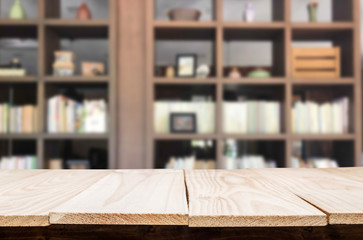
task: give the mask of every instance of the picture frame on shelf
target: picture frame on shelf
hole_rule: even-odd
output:
[[[194,113],[171,113],[170,116],[170,132],[173,133],[196,133],[197,131],[197,123],[196,114]]]
[[[178,54],[176,58],[176,76],[179,77],[186,77],[184,78],[192,77],[196,77],[196,72],[197,58],[196,54]]]

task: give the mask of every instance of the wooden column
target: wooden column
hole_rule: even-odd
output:
[[[145,137],[146,105],[146,90],[145,59],[146,55],[145,50],[145,33],[146,29],[145,22],[145,0],[119,0],[118,3],[118,64],[117,68],[118,72],[118,84],[117,88],[118,110],[118,117],[117,121],[118,131],[118,161],[117,168],[144,168],[146,155],[145,152]]]

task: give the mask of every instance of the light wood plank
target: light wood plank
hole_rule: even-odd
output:
[[[336,173],[333,174],[319,169],[261,169],[257,170],[249,170],[258,174],[275,182],[280,186],[283,186],[290,191],[320,209],[328,215],[329,224],[363,224],[363,183],[353,180]],[[359,172],[363,175],[363,170]],[[337,169],[336,171],[341,171]]]
[[[186,172],[186,180],[189,198],[189,226],[196,227],[251,227],[262,226],[266,227],[271,226],[322,226],[327,224],[327,219],[326,215],[290,192],[279,187],[257,174],[251,171],[237,170],[233,171],[221,170],[206,171],[206,170],[195,171],[190,170]]]
[[[3,185],[15,182],[16,181],[21,181],[29,177],[30,177],[43,173],[47,172],[47,170],[25,170],[27,171],[21,170],[0,170],[0,181],[1,185]]]
[[[76,197],[62,205],[51,211],[50,216],[50,222],[53,224],[82,224],[123,225],[188,225],[188,211],[183,170],[175,170],[120,170],[109,175]]]
[[[49,225],[49,211],[57,206],[70,199],[109,173],[106,171],[74,171],[70,170],[64,171],[58,170],[56,171],[50,171],[42,172],[33,176],[24,177],[25,175],[32,174],[32,171],[27,172],[23,171],[13,171],[11,176],[12,182],[8,182],[0,185],[0,227],[4,227],[13,226],[17,227],[32,226],[45,226]]]
[[[319,171],[327,172],[332,174],[346,178],[360,182],[362,182],[363,184],[363,168],[361,167],[350,167],[348,168],[335,168],[323,169],[319,169]]]

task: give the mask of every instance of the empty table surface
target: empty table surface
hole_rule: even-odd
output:
[[[15,226],[44,226],[52,224],[98,225],[188,225],[192,227],[254,227],[323,226],[329,224],[363,224],[363,168],[343,168],[339,169],[259,169],[237,170],[84,170],[54,170],[0,171],[0,227]]]

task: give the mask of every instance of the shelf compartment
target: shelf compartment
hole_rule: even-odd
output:
[[[86,167],[92,169],[108,169],[108,142],[104,140],[88,138],[89,139],[63,139],[53,140],[47,139],[45,142],[44,155],[45,163],[44,167],[49,168],[50,164],[50,160],[60,160],[61,164],[61,167],[67,169],[71,168],[72,161],[86,161]]]
[[[18,139],[0,139],[0,169],[3,168],[3,170],[19,169],[20,170],[33,169],[37,169],[39,165],[39,162],[37,158],[37,141],[32,139],[24,138],[20,138]],[[1,162],[5,160],[7,162]],[[32,159],[29,158],[32,157]]]
[[[293,29],[292,31],[293,45],[291,46],[298,47],[340,47],[341,62],[340,66],[341,70],[341,77],[345,78],[354,77],[355,66],[354,65],[354,56],[353,47],[354,43],[353,30],[351,29],[335,29],[327,28],[323,27],[315,28],[304,27]]]
[[[253,6],[255,10],[255,22],[269,22],[284,21],[285,18],[284,13],[285,6],[284,5],[284,0],[265,0],[261,1],[253,1]],[[243,21],[243,13],[245,8],[245,4],[251,1],[244,0],[240,1],[228,0],[223,0],[223,21]]]
[[[256,68],[262,68],[269,71],[272,77],[285,77],[285,32],[284,28],[276,27],[278,28],[270,28],[266,27],[256,28],[226,27],[224,30],[224,54],[223,58],[224,66],[223,73],[224,77],[229,77],[230,70],[235,66],[241,74],[242,78],[247,76],[249,72]],[[245,56],[250,56],[247,58],[243,57]],[[254,80],[258,78],[250,78]]]
[[[83,1],[65,0],[46,0],[45,3],[45,18],[72,19],[76,19],[77,11],[80,6]],[[85,0],[84,2],[86,3],[91,13],[93,19],[98,19],[96,20],[104,19],[108,19],[109,15],[109,7],[110,3],[109,0],[102,1],[94,0]]]
[[[284,85],[274,85],[232,84],[224,84],[223,103],[222,107],[223,117],[223,130],[225,134],[230,135],[237,134],[241,136],[245,135],[253,137],[262,136],[266,135],[266,138],[280,136],[282,136],[281,133],[285,132],[285,89]],[[271,119],[266,123],[266,118]]]
[[[180,139],[176,140],[158,140],[154,142],[155,146],[154,167],[157,168],[165,168],[168,163],[170,168],[198,169],[205,168],[212,169],[216,168],[216,141],[208,139],[191,140],[189,139]],[[176,165],[170,158],[174,158],[175,160],[180,159]],[[195,160],[185,160],[191,157]],[[180,167],[178,163],[181,163]]]
[[[296,85],[293,86],[292,109],[295,108],[295,117],[293,116],[291,121],[293,130],[294,133],[319,135],[324,136],[324,134],[330,135],[328,134],[336,135],[349,136],[349,133],[354,133],[354,106],[355,106],[353,86],[348,84],[349,85]],[[342,100],[343,98],[347,98],[348,109],[345,109],[343,105],[335,106],[331,104]],[[339,116],[343,116],[344,113],[340,114],[343,111],[347,113],[347,118],[343,118],[340,122],[334,122],[338,119],[332,114],[336,114],[339,110]],[[310,105],[306,107],[300,107],[295,104],[299,102],[304,103],[311,102],[318,106],[318,107]],[[306,120],[297,122],[297,119],[304,119]],[[310,123],[307,125],[300,125],[306,122]],[[330,103],[330,106],[323,106],[327,103]],[[293,111],[291,109],[291,114],[293,115]],[[304,112],[306,108],[308,112]]]
[[[0,25],[0,65],[4,65],[9,64],[14,58],[18,58],[22,66],[26,71],[26,75],[27,75],[34,76],[38,74],[38,61],[33,60],[38,58],[38,31],[37,26],[27,25]],[[21,77],[10,77],[11,78],[21,78]],[[29,77],[27,76],[22,77],[24,78]],[[1,77],[2,79],[6,77]]]
[[[107,134],[110,119],[109,118],[109,107],[108,84],[104,83],[95,83],[79,82],[77,83],[46,83],[45,88],[44,122],[47,123],[44,131],[50,133],[44,137],[62,138],[68,136],[78,138],[97,137],[104,138]],[[97,103],[91,103],[95,113],[99,114],[98,119],[92,118],[87,118],[79,111],[86,111],[85,107],[90,107],[90,105],[84,105],[86,101],[97,100]],[[75,108],[68,108],[67,104],[71,104],[70,100],[66,102],[64,98],[70,99],[74,105],[68,105]],[[99,103],[99,100],[103,100],[106,105],[104,110],[104,104]],[[92,121],[96,121],[97,125],[92,127]],[[104,118],[104,112],[105,111],[105,119],[101,121],[100,117]],[[57,103],[60,107],[56,108]],[[49,102],[51,98],[53,102]],[[66,112],[70,113],[67,116]],[[57,113],[59,116],[55,117]],[[53,119],[59,119],[56,121]]]
[[[300,163],[300,167],[307,167],[302,164],[303,162],[307,163],[308,160],[312,160],[316,159],[321,160],[315,164],[311,163],[309,167],[316,167],[329,168],[333,167],[331,161],[327,162],[326,159],[331,160],[335,160],[339,167],[351,167],[355,166],[354,157],[354,142],[348,139],[322,139],[320,140],[317,139],[313,140],[303,140],[299,141],[295,140],[293,143],[293,153],[292,163],[293,167],[299,167],[298,160]]]
[[[61,51],[61,50],[74,52],[75,56],[75,64],[76,68],[75,75],[81,75],[81,62],[99,62],[105,64],[105,73],[107,76],[108,72],[109,40],[107,39],[108,35],[108,27],[56,27],[52,27],[46,27],[45,34],[46,38],[45,45],[45,74],[48,76],[53,74],[53,64],[55,59],[54,54],[55,51]],[[88,50],[92,48],[92,52]]]
[[[199,10],[201,12],[200,21],[201,22],[214,20],[216,15],[216,1],[218,0],[205,0],[189,1],[167,0],[155,0],[154,3],[154,19],[161,20],[169,20],[169,18],[167,12],[172,9],[177,8],[186,8]]]
[[[33,21],[33,20],[38,18],[38,9],[39,0],[27,0],[25,1],[21,1],[21,3],[23,7],[25,10],[26,15],[26,19],[20,21]],[[10,0],[2,0],[0,3],[0,19],[9,20],[9,21],[13,21],[13,19],[8,19],[9,14],[10,10],[14,3],[14,1]]]
[[[317,16],[318,20],[318,23],[323,22],[352,22],[353,18],[354,0],[348,0],[344,1],[336,0],[330,0],[328,1],[319,1],[318,12]],[[308,22],[309,18],[307,7],[310,1],[291,0],[291,18],[293,22]]]
[[[281,140],[244,140],[228,139],[224,141],[224,149],[222,165],[224,169],[259,168],[263,168],[286,167],[285,160],[285,141]]]
[[[154,57],[155,61],[154,66],[154,77],[161,77],[165,76],[167,66],[168,67],[173,67],[176,71],[176,66],[177,56],[180,54],[195,54],[197,58],[196,61],[196,68],[201,65],[204,64],[209,66],[210,70],[209,78],[212,78],[216,76],[215,42],[216,38],[216,31],[212,28],[187,28],[184,27],[180,28],[155,28],[155,37],[154,48],[155,46]]]
[[[207,84],[198,85],[192,84],[157,84],[154,89],[155,95],[153,106],[154,122],[154,132],[160,134],[166,134],[171,133],[170,124],[171,118],[171,114],[190,113],[195,114],[195,120],[196,122],[194,127],[195,131],[194,135],[203,134],[210,134],[215,132],[215,120],[216,103],[215,105],[216,97],[216,86],[212,84],[207,85]]]

